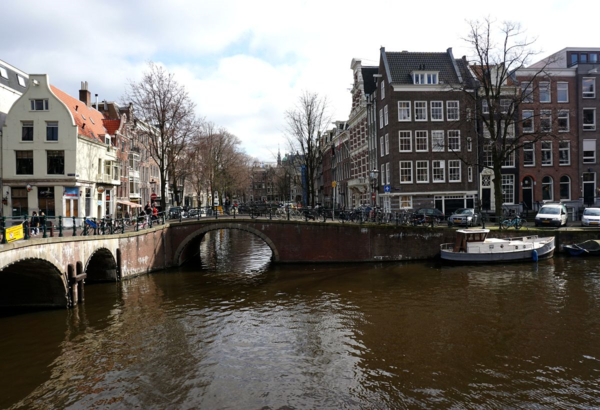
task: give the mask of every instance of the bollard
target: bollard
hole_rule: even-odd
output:
[[[63,237],[63,231],[62,216],[59,215],[58,217],[59,221],[59,237]]]
[[[76,229],[76,219],[77,218],[73,217],[73,236],[77,236]]]

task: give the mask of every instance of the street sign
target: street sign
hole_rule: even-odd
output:
[[[374,193],[372,193],[372,200],[375,200],[376,198],[376,194]]]
[[[391,185],[385,185],[384,188],[384,192],[391,192]]]
[[[150,196],[151,200],[154,200],[152,201],[156,200],[157,196],[157,195],[156,193],[152,193]]]
[[[335,188],[337,184],[337,182],[335,181],[332,182],[332,187]]]

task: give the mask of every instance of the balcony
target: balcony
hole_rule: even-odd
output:
[[[121,183],[120,176],[117,176],[115,180],[111,175],[105,174],[104,175],[98,174],[96,180],[99,183],[101,183],[113,185],[120,185]]]
[[[367,178],[363,177],[357,177],[359,178],[355,178],[348,181],[348,187],[353,190],[358,192],[363,193],[367,192],[369,188],[369,182]]]

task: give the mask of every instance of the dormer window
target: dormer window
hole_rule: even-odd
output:
[[[438,81],[439,75],[438,77],[438,72],[429,72],[417,71],[412,73],[413,80],[413,84],[426,84],[431,85],[440,83]]]

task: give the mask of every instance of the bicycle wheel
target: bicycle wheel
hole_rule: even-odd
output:
[[[503,229],[507,229],[511,226],[511,222],[508,220],[504,220],[501,225]]]

